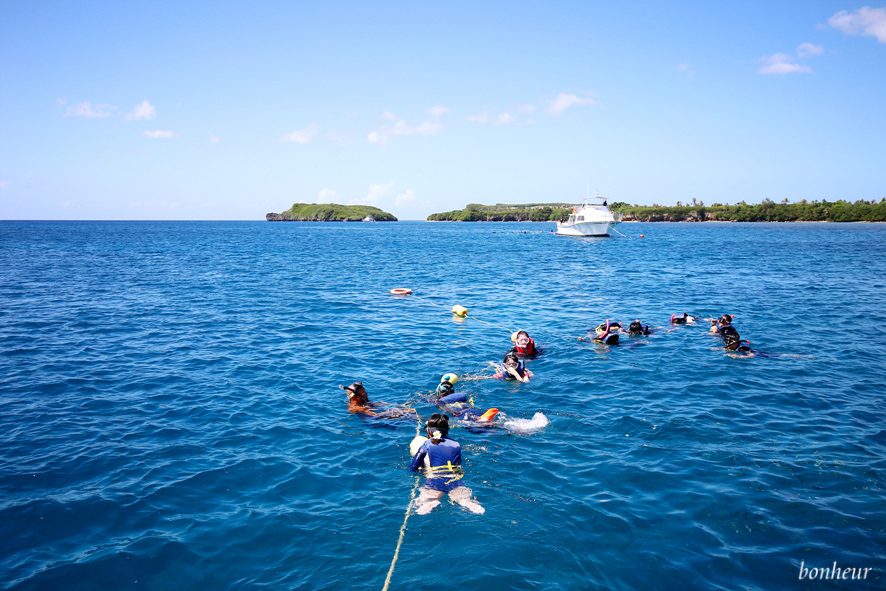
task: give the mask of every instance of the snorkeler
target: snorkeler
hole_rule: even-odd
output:
[[[518,330],[514,335],[514,341],[515,345],[510,352],[527,359],[533,359],[542,353],[535,345],[534,341],[525,330]]]
[[[694,324],[699,318],[686,313],[681,314],[677,315],[676,314],[671,316],[671,325],[680,324]]]
[[[414,409],[399,405],[386,403],[369,403],[368,393],[361,382],[355,382],[348,386],[338,386],[347,392],[348,404],[348,412],[370,416],[385,418],[397,418],[412,413],[416,412]],[[379,412],[373,409],[381,406],[388,406],[395,407],[390,409]]]
[[[733,329],[728,334],[724,335],[724,346],[729,351],[747,354],[753,354],[753,350],[750,346],[748,341],[740,339],[740,335]]]
[[[627,334],[631,336],[646,336],[652,333],[652,329],[647,325],[643,325],[637,318],[635,321],[631,322],[627,330]]]
[[[484,412],[472,405],[468,400],[466,394],[462,393],[455,393],[454,384],[458,380],[454,374],[445,374],[437,388],[435,393],[437,406],[442,410],[450,413],[457,418],[467,421],[476,421],[484,423],[490,422],[499,412],[497,408],[490,408]]]
[[[505,356],[502,363],[499,367],[499,372],[492,377],[503,379],[516,379],[522,382],[528,382],[533,375],[525,366],[524,361],[518,358],[516,354],[508,352]]]
[[[588,337],[578,337],[578,340],[583,341],[592,341],[610,345],[614,345],[618,343],[619,337],[618,332],[621,327],[621,323],[612,323],[608,320],[594,329],[592,329],[588,329]],[[591,335],[592,330],[594,331],[594,336]]]
[[[409,470],[413,472],[423,468],[426,476],[419,495],[415,501],[414,506],[417,514],[423,515],[428,513],[440,504],[440,499],[448,492],[450,499],[474,513],[482,514],[486,511],[479,503],[471,498],[472,491],[462,483],[463,470],[461,464],[461,447],[455,440],[448,438],[449,426],[449,416],[435,413],[426,421],[427,438],[412,458]]]
[[[734,319],[734,315],[723,314],[718,320],[711,320],[711,326],[709,332],[713,334],[718,334],[722,336],[722,331],[724,327],[731,326],[732,320]]]

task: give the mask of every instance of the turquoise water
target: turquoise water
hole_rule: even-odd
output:
[[[0,585],[12,589],[380,589],[419,589],[693,589],[882,588],[886,579],[886,355],[881,324],[886,293],[886,226],[859,224],[620,224],[629,238],[587,239],[552,236],[553,224],[317,224],[242,222],[3,222],[0,233]],[[446,501],[428,516],[405,515],[416,477],[405,470],[416,421],[378,421],[348,414],[340,385],[362,379],[374,401],[413,402],[424,417],[434,409],[421,400],[447,371],[482,378],[510,346],[508,331],[523,327],[548,350],[529,365],[535,376],[528,384],[468,378],[458,384],[481,407],[497,406],[511,425],[483,432],[457,427],[450,434],[463,445],[467,482],[487,512],[478,517]],[[702,325],[667,332],[670,315],[684,311],[708,318],[732,313],[742,337],[767,356],[732,359]],[[627,339],[609,348],[576,340],[605,318],[665,326],[646,339]],[[828,568],[873,568],[866,581],[799,581],[800,567]],[[448,311],[457,303],[470,310],[461,322]],[[416,297],[391,297],[393,287],[409,287]]]

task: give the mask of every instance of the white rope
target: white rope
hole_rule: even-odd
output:
[[[410,515],[412,506],[419,484],[420,476],[416,474],[414,485],[411,492],[409,502],[405,513],[403,522],[400,529],[398,541],[393,558],[383,586],[383,591],[387,591],[398,559],[399,553],[405,534],[407,522]],[[419,418],[416,429],[416,436],[420,435],[421,422]]]
[[[617,230],[614,226],[610,225],[609,227],[614,231],[624,237],[628,237],[627,236]]]

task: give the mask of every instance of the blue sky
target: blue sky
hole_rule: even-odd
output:
[[[475,203],[579,202],[589,187],[614,201],[644,204],[697,201],[728,203],[812,199],[880,200],[886,194],[886,6],[816,0],[715,2],[163,2],[67,2],[8,0],[0,2],[0,219],[155,219],[258,220],[298,202],[367,203],[409,220]]]

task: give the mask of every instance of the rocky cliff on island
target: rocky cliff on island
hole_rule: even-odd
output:
[[[353,206],[333,204],[315,204],[295,203],[290,209],[279,213],[266,213],[266,221],[297,221],[301,222],[322,221],[374,221],[378,222],[393,221],[398,221],[396,217],[376,207],[359,205]]]

